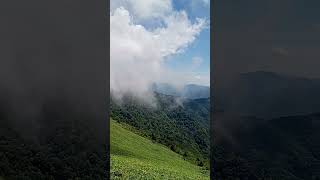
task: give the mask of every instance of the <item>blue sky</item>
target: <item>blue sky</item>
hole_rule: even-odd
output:
[[[181,53],[176,54],[167,58],[165,62],[165,66],[175,72],[182,74],[186,74],[191,77],[194,76],[200,76],[203,78],[198,82],[194,80],[190,80],[190,83],[205,85],[210,85],[210,75],[210,31],[209,26],[202,30],[193,42]],[[210,0],[172,0],[172,7],[174,11],[185,11],[187,14],[189,19],[192,23],[196,23],[196,18],[200,18],[205,19],[209,22],[210,18]],[[150,20],[137,22],[146,28],[150,30],[157,28],[163,25],[161,20],[153,19]],[[194,62],[195,57],[197,59],[201,58],[201,63],[197,63],[195,67]]]
[[[173,56],[168,58],[168,61],[166,61],[166,65],[172,69],[175,69],[180,71],[187,68],[192,67],[194,57],[199,57],[203,60],[201,64],[197,68],[195,72],[204,73],[210,73],[210,30],[208,29],[204,29],[200,34],[196,40],[182,53]]]
[[[210,85],[210,43],[209,16],[210,12],[208,0],[111,0],[110,17],[110,81],[111,91],[116,93],[119,97],[128,92],[144,98],[150,91],[150,86],[154,83],[169,83],[178,87],[188,84]]]
[[[180,71],[193,71],[189,73],[198,74],[204,76],[208,76],[208,81],[210,74],[210,31],[209,27],[201,31],[201,32],[196,39],[183,53],[177,54],[171,57],[166,61],[166,65],[173,70]],[[210,4],[202,0],[174,0],[173,3],[173,7],[177,10],[185,10],[187,13],[191,21],[195,21],[196,18],[206,18],[209,22],[210,16]],[[193,57],[199,57],[202,59],[202,63],[196,67],[192,68],[193,64]],[[205,83],[205,84],[209,85],[209,82]],[[202,82],[199,83],[203,84]]]

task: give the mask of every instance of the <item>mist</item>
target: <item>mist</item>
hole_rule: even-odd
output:
[[[152,89],[152,84],[162,82],[169,83],[179,87],[191,80],[185,78],[186,73],[178,73],[171,70],[164,65],[168,58],[181,53],[192,44],[202,30],[207,27],[207,20],[198,18],[194,23],[190,21],[186,12],[173,10],[171,1],[151,1],[143,8],[144,4],[140,1],[135,2],[127,1],[115,2],[111,1],[110,24],[110,89],[112,97],[120,101],[126,95],[130,94],[150,104],[154,104],[154,99]],[[158,22],[158,25],[150,25],[151,22]],[[143,12],[142,9],[149,9]]]
[[[2,111],[10,122],[20,127],[20,131],[36,131],[40,121],[44,120],[47,112],[44,112],[44,106],[52,106],[50,111],[60,113],[63,119],[75,115],[83,114],[94,124],[100,123],[104,124],[102,110],[104,108],[106,83],[106,72],[105,27],[104,11],[98,2],[87,3],[84,1],[77,1],[76,5],[72,2],[61,1],[47,2],[33,0],[27,2],[23,1],[7,2],[1,2],[1,13],[0,17],[1,25],[0,35],[1,40],[0,47],[0,85],[1,83],[0,92],[1,107],[7,109]]]
[[[62,0],[52,1],[31,0],[31,1],[16,0],[0,2],[0,93],[0,132],[1,142],[0,146],[1,158],[0,177],[6,179],[77,179],[85,170],[85,176],[91,179],[102,179],[107,178],[108,160],[108,127],[106,103],[109,96],[107,78],[108,70],[106,58],[108,53],[106,36],[106,4],[102,1],[66,1]],[[82,164],[88,161],[90,157],[94,157],[95,163]]]
[[[275,179],[279,178],[278,172],[284,172],[280,179],[312,179],[319,167],[311,163],[316,157],[309,161],[309,157],[305,152],[319,152],[313,147],[318,145],[317,125],[319,121],[319,103],[320,75],[318,70],[319,66],[319,30],[317,26],[319,19],[319,1],[278,0],[260,1],[252,0],[238,1],[226,0],[215,2],[214,48],[213,57],[213,82],[212,86],[213,96],[213,115],[211,127],[214,133],[212,141],[214,152],[217,179]],[[302,143],[316,139],[309,146]],[[297,150],[298,143],[303,150]],[[236,159],[234,165],[230,159]],[[303,140],[298,138],[303,136]]]

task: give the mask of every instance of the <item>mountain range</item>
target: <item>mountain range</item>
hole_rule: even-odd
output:
[[[214,171],[216,179],[280,179],[289,180],[320,179],[320,158],[319,154],[320,148],[320,135],[318,130],[320,127],[320,80],[278,74],[273,72],[258,71],[239,74],[228,86],[215,88],[215,105],[213,129],[214,135]]]
[[[166,83],[154,83],[152,86],[152,90],[159,93],[168,95],[181,97],[183,98],[192,99],[209,98],[210,96],[210,88],[211,87],[207,86],[192,84],[187,84],[182,87],[183,88],[177,88],[176,86]]]
[[[216,100],[215,102],[218,108],[229,112],[238,113],[242,115],[256,116],[262,118],[274,118],[282,116],[289,116],[303,114],[309,114],[315,112],[319,112],[320,102],[320,79],[311,79],[299,77],[293,77],[270,72],[259,71],[255,72],[243,73],[237,77],[227,86],[223,88],[215,88]]]
[[[209,122],[210,102],[210,98],[192,99],[182,99],[179,97],[159,93],[155,92],[154,95],[157,103],[157,107],[150,107],[144,104],[141,104],[134,96],[126,96],[120,104],[111,98],[110,107],[111,105],[110,117],[118,122],[125,123],[137,129],[141,135],[168,147],[175,152],[182,155],[192,163],[200,164],[203,166],[208,166],[209,158],[209,148],[210,144],[209,131]]]

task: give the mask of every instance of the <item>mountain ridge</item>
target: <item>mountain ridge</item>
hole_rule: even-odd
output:
[[[209,155],[209,125],[210,99],[198,99],[194,100],[190,99],[184,99],[180,101],[176,97],[159,93],[155,93],[154,95],[157,102],[157,107],[150,107],[144,104],[141,104],[132,97],[128,97],[128,99],[124,99],[121,104],[119,104],[111,99],[110,105],[111,105],[110,117],[119,122],[126,123],[136,128],[145,136],[159,143],[167,146],[172,150],[184,156],[192,162],[197,164],[201,164],[208,167]]]
[[[152,91],[168,95],[177,96],[175,97],[180,97],[188,99],[195,99],[206,98],[210,97],[210,87],[208,86],[193,84],[187,84],[182,87],[179,88],[175,86],[168,83],[154,83],[152,86]]]

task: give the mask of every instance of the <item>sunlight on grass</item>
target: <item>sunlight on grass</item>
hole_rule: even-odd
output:
[[[111,144],[111,179],[194,179],[192,180],[201,179],[209,179],[209,172],[202,169],[200,167],[183,160],[182,156],[175,153],[163,145],[155,143],[148,139],[140,136],[122,127],[122,125],[111,120]]]

